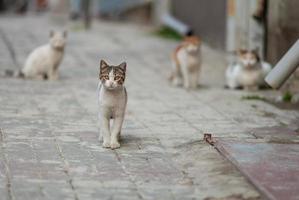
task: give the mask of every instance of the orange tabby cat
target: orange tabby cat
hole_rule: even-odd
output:
[[[195,89],[198,85],[201,64],[200,53],[200,40],[198,37],[194,36],[190,36],[185,38],[181,44],[176,48],[172,56],[173,69],[171,74],[169,78],[170,81],[176,86],[183,84],[184,88],[189,89]]]

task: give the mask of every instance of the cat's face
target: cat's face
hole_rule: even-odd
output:
[[[246,68],[250,68],[255,66],[259,61],[260,59],[257,52],[253,50],[249,51],[251,50],[239,50],[238,53],[239,62]]]
[[[186,50],[190,53],[198,53],[200,48],[200,41],[198,37],[194,36],[188,36],[190,37],[186,37],[184,40]]]
[[[124,62],[117,66],[112,66],[108,65],[105,61],[101,60],[100,64],[100,68],[99,79],[101,80],[102,84],[106,89],[113,90],[119,88],[124,84],[126,73],[126,63]]]
[[[50,31],[50,43],[51,45],[54,49],[63,50],[66,44],[66,42],[67,32],[65,31],[62,32]]]

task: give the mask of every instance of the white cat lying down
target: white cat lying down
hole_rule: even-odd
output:
[[[262,61],[260,61],[260,59],[256,51],[243,50],[239,50],[237,53],[238,57],[238,62],[234,64],[228,66],[225,76],[226,76],[226,83],[229,88],[232,89],[240,88],[241,87],[245,89],[251,89],[255,90],[262,86],[265,86],[264,77],[270,72],[272,67],[269,63]]]

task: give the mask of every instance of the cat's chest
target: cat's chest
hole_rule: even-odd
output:
[[[58,51],[52,50],[50,52],[51,61],[52,60],[54,64],[56,64],[60,62],[62,60],[63,56],[63,52],[62,51]]]
[[[108,92],[103,90],[105,89],[101,89],[101,90],[99,94],[99,105],[102,107],[117,109],[118,108],[124,107],[126,102],[126,97],[124,91],[114,92]]]
[[[243,85],[254,85],[258,84],[260,80],[262,77],[262,75],[261,70],[243,70],[239,72],[238,78],[239,82]]]
[[[200,61],[199,55],[197,54],[190,54],[184,50],[183,50],[179,52],[178,53],[178,59],[181,64],[188,66],[195,66],[199,65]]]

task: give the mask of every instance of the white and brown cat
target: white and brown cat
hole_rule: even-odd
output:
[[[264,78],[271,70],[271,65],[265,61],[261,61],[257,50],[247,50],[241,49],[236,52],[237,54],[237,62],[228,66],[226,70],[226,83],[228,88],[232,89],[243,88],[247,90],[256,90],[261,87],[265,86]]]
[[[24,66],[21,70],[17,71],[6,70],[6,75],[9,76],[22,77],[28,79],[36,79],[41,80],[46,79],[53,80],[57,80],[59,76],[58,69],[64,55],[64,49],[65,51],[67,33],[66,31],[62,32],[57,32],[51,31],[50,36],[49,43],[44,45],[37,48],[29,54]]]
[[[172,56],[172,58],[173,68],[170,76],[169,79],[172,84],[176,86],[182,85],[186,89],[196,89],[199,83],[200,68],[201,70],[200,40],[198,37],[194,36],[190,36],[185,38],[181,44],[176,48]]]
[[[127,92],[124,83],[126,75],[126,63],[122,63],[118,66],[108,65],[105,61],[101,60],[100,65],[98,92],[99,115],[100,123],[100,133],[99,140],[103,142],[103,147],[108,148],[115,149],[120,147],[120,137],[122,125],[124,120],[126,107],[127,103]],[[113,119],[113,125],[111,122]]]

